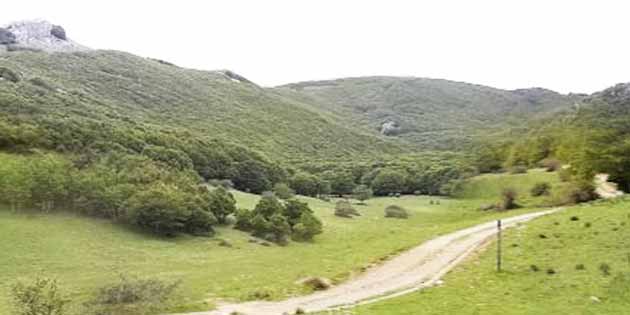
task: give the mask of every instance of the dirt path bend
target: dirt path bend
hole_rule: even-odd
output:
[[[454,232],[428,241],[386,262],[382,265],[370,269],[358,277],[325,291],[321,291],[308,295],[275,302],[257,301],[235,304],[220,305],[215,311],[190,313],[187,315],[225,315],[236,314],[259,315],[271,315],[294,314],[298,308],[308,312],[322,311],[369,303],[415,291],[435,284],[439,279],[473,251],[483,245],[488,239],[496,234],[496,222],[492,221]],[[508,228],[551,213],[559,210],[557,209],[516,216],[502,220],[504,227]]]

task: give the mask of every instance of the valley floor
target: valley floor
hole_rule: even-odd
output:
[[[544,179],[558,186],[557,174],[535,171],[528,174],[516,175],[494,175],[482,177],[483,181],[501,181],[500,185],[487,182],[486,190],[478,190],[474,184],[466,186],[463,193],[465,197],[452,199],[423,196],[404,196],[400,198],[376,198],[368,200],[366,205],[355,205],[362,215],[352,220],[333,216],[334,202],[302,197],[324,223],[324,233],[316,237],[313,243],[290,243],[287,247],[268,246],[252,243],[249,235],[229,227],[219,228],[215,238],[205,238],[185,236],[174,238],[158,238],[108,221],[61,213],[44,215],[25,212],[12,213],[8,209],[0,212],[0,314],[9,313],[9,287],[19,280],[31,280],[37,276],[57,278],[76,306],[86,301],[94,290],[108,283],[115,282],[120,274],[154,277],[169,281],[182,281],[174,312],[208,311],[218,304],[230,301],[279,300],[310,293],[309,289],[295,282],[308,276],[325,277],[337,284],[357,277],[368,267],[378,265],[423,242],[451,232],[500,218],[540,211],[540,208],[528,207],[507,212],[479,211],[479,206],[498,199],[500,190],[507,185],[513,186],[525,194],[531,183]],[[384,208],[394,204],[406,208],[410,213],[410,219],[406,220],[384,218]],[[251,209],[257,203],[259,196],[234,191],[238,206]],[[524,206],[533,206],[542,200],[527,198]]]
[[[439,235],[499,217],[534,211],[530,208],[508,213],[489,213],[476,210],[479,205],[476,201],[441,199],[429,197],[406,196],[401,198],[378,198],[369,200],[367,206],[356,206],[363,216],[355,219],[338,218],[333,215],[334,203],[305,198],[325,224],[324,233],[316,238],[315,243],[292,243],[286,247],[266,247],[250,242],[247,234],[228,228],[220,228],[216,238],[179,237],[174,239],[161,239],[132,230],[107,221],[60,213],[46,215],[0,211],[0,285],[0,314],[6,314],[9,308],[8,287],[19,280],[29,280],[38,275],[58,278],[62,285],[71,291],[71,298],[76,301],[85,301],[94,289],[116,280],[119,274],[124,273],[141,276],[155,276],[165,280],[182,281],[178,305],[173,311],[199,311],[212,309],[215,302],[224,299],[243,301],[263,298],[278,299],[309,293],[303,286],[296,284],[297,280],[309,276],[326,277],[338,282],[348,279],[370,264],[376,263]],[[382,209],[391,204],[401,205],[411,212],[410,220],[384,219]],[[258,196],[236,192],[239,206],[253,208]],[[227,240],[232,247],[221,246],[220,240]],[[432,200],[440,200],[440,204],[431,204]]]
[[[267,302],[257,301],[239,304],[221,305],[216,311],[195,313],[195,315],[228,315],[237,313],[247,315],[273,315],[297,313],[297,309],[308,312],[336,309],[359,304],[366,304],[412,292],[434,284],[453,267],[474,250],[483,245],[488,239],[496,234],[496,223],[492,221],[435,238],[399,255],[383,264],[369,269],[358,277],[327,290],[278,302]],[[528,221],[560,210],[556,209],[525,214],[504,219],[502,224],[506,228],[518,226]]]

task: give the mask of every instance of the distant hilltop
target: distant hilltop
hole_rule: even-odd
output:
[[[64,28],[44,20],[30,20],[11,23],[0,28],[0,52],[23,50],[31,50],[51,52],[64,52],[85,51],[90,49],[71,40],[67,36]]]

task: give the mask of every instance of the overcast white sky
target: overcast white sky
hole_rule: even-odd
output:
[[[355,76],[383,75],[429,77],[471,82],[509,89],[539,86],[563,92],[593,92],[630,79],[630,1],[563,1],[559,0],[495,1],[399,1],[393,0],[371,1],[316,0],[310,1],[289,0],[171,1],[122,1],[21,0],[4,3],[0,12],[0,25],[17,20],[42,18],[63,26],[71,39],[93,48],[122,50],[143,56],[164,59],[182,66],[203,69],[231,69],[262,85],[271,86],[292,82]]]

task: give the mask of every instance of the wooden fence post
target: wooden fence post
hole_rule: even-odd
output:
[[[497,270],[499,272],[501,272],[502,257],[502,251],[501,253],[502,247],[502,224],[501,220],[497,220]]]

